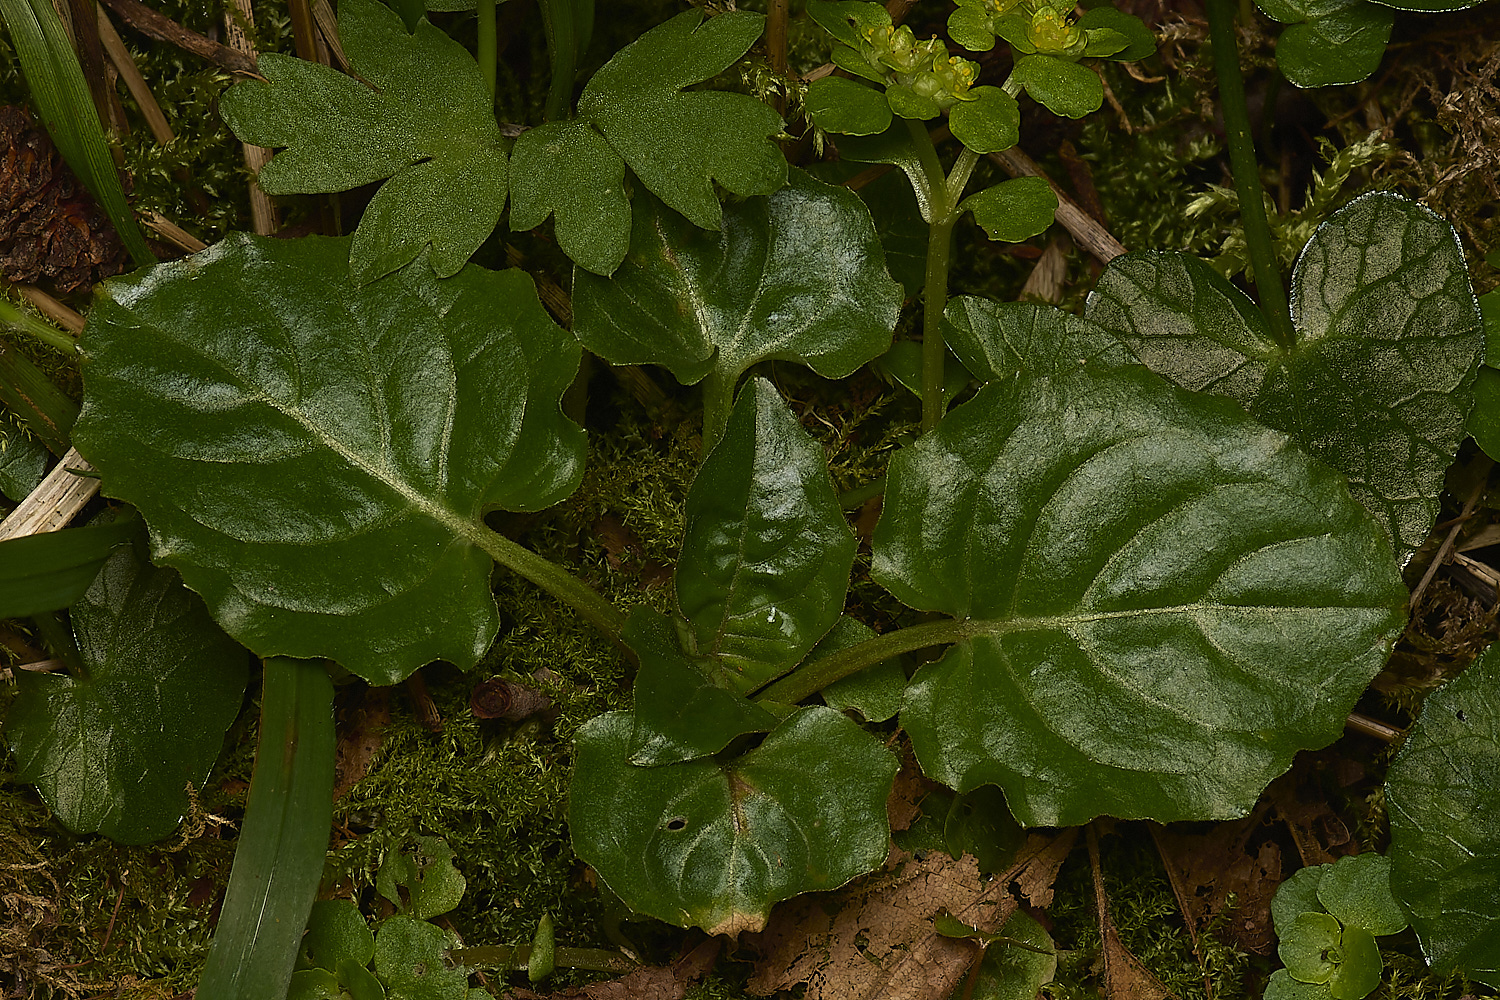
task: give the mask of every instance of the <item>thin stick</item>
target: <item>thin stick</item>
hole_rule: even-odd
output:
[[[81,333],[85,324],[84,318],[77,312],[39,288],[29,285],[17,283],[12,286],[47,318],[75,334]]]
[[[788,53],[788,38],[789,0],[771,0],[768,9],[766,32],[766,42],[771,69],[779,80],[785,80],[789,74]],[[773,106],[777,113],[785,117],[787,106],[786,94],[784,90],[774,95]]]
[[[279,228],[278,213],[270,198],[264,192],[255,178],[273,155],[270,149],[246,143],[242,145],[244,160],[251,173],[250,195],[253,229],[258,235],[273,235]],[[234,0],[233,8],[225,11],[224,17],[226,31],[231,47],[254,59],[256,52],[244,28],[254,26],[250,0]]]
[[[0,523],[0,541],[61,529],[68,524],[99,490],[101,481],[94,476],[73,474],[93,472],[92,468],[74,449],[69,449],[37,487]]]
[[[1055,218],[1084,249],[1105,264],[1127,251],[1102,225],[1090,216],[1024,153],[1018,148],[1014,147],[1008,150],[990,154],[990,159],[1013,176],[1028,176],[1041,177],[1047,181],[1057,196],[1059,204]]]
[[[180,25],[136,0],[102,0],[105,4],[134,29],[156,40],[166,42],[230,71],[253,75],[257,72],[254,57],[223,45]]]
[[[105,52],[136,101],[153,135],[159,144],[164,145],[171,143],[175,136],[162,110],[110,19],[104,7],[97,6],[98,33]]]
[[[145,213],[144,220],[158,235],[177,246],[191,253],[199,252],[208,245],[158,212]]]
[[[1482,476],[1466,502],[1460,517],[1456,519],[1444,541],[1412,594],[1409,607],[1415,611],[1423,594],[1455,543],[1457,535],[1473,511],[1482,496],[1494,463],[1492,459],[1488,463]]]

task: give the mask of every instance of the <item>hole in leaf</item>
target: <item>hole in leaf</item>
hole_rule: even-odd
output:
[[[1457,720],[1461,722],[1467,722],[1466,713],[1461,709],[1456,711],[1455,715]]]
[[[677,832],[685,829],[687,824],[685,818],[681,817],[674,817],[665,824],[665,827],[668,831]]]

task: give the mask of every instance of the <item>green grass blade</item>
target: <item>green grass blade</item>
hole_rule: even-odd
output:
[[[0,542],[0,618],[19,618],[68,607],[81,599],[114,547],[129,540],[133,527],[130,521],[123,520],[112,524],[37,534]]]
[[[322,662],[275,657],[266,660],[259,745],[246,814],[215,939],[196,995],[215,1000],[267,1000],[286,996],[300,942],[318,889],[328,844],[334,771],[335,730],[332,712],[333,687]]]
[[[124,245],[138,267],[157,261],[128,205],[79,62],[59,18],[48,0],[0,0],[0,14],[8,29],[38,113],[64,159],[109,216]]]
[[[70,432],[79,413],[79,406],[58,389],[38,367],[0,338],[0,401],[18,415],[50,451],[61,456],[70,448]]]

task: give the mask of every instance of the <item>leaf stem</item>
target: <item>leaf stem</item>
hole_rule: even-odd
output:
[[[496,95],[497,57],[498,48],[497,41],[496,0],[477,0],[477,46],[476,57],[492,102]]]
[[[1232,172],[1240,206],[1247,247],[1262,310],[1275,337],[1282,347],[1289,349],[1296,343],[1286,294],[1276,260],[1251,131],[1235,32],[1235,0],[1208,0],[1207,7],[1212,51]]]
[[[724,432],[733,404],[733,390],[736,379],[715,368],[702,380],[703,420],[703,455],[707,454],[718,442]]]
[[[485,528],[476,540],[478,545],[497,562],[533,583],[572,608],[582,617],[615,643],[622,644],[620,635],[626,618],[612,603],[587,584],[556,564],[493,530]]]
[[[958,217],[945,205],[941,214],[934,205],[934,218],[929,228],[923,299],[922,368],[922,432],[929,432],[935,428],[943,415],[944,364],[946,351],[941,326],[945,305],[953,229]]]
[[[48,323],[19,309],[6,299],[0,297],[0,321],[69,356],[77,353],[77,344],[71,336]]]
[[[286,995],[303,934],[323,870],[331,820],[335,740],[332,684],[323,662],[276,657],[265,660],[260,735],[246,813],[218,926],[196,995],[217,1000],[259,1000]]]
[[[764,688],[754,696],[754,701],[794,704],[820,691],[829,685],[894,656],[932,646],[956,643],[983,630],[983,623],[945,618],[904,628],[870,639],[807,664]]]

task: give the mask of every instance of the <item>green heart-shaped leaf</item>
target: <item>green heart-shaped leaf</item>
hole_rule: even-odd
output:
[[[1021,177],[1007,180],[969,196],[959,205],[960,211],[973,210],[975,220],[993,241],[1020,242],[1044,231],[1052,224],[1058,204],[1056,194],[1045,179],[1037,177]]]
[[[705,459],[686,500],[684,540],[675,575],[678,604],[690,624],[697,654],[712,657],[729,686],[742,693],[752,692],[794,667],[838,619],[843,609],[856,546],[826,468],[823,449],[798,423],[775,388],[764,379],[753,379],[739,395],[722,438]]]
[[[129,545],[115,550],[71,615],[87,675],[82,677],[17,671],[19,694],[4,720],[4,733],[16,757],[18,779],[33,782],[63,825],[78,833],[100,832],[121,843],[144,844],[170,834],[188,808],[187,783],[201,786],[219,754],[225,732],[239,712],[248,670],[247,653],[214,625],[198,597],[182,586],[175,572],[150,566]]]
[[[1038,102],[1057,115],[1077,119],[1096,111],[1103,104],[1103,84],[1099,77],[1090,69],[1077,63],[1046,54],[1028,54],[1016,60],[1011,77],[1019,84]]]
[[[400,849],[389,852],[377,872],[376,887],[381,894],[408,915],[419,920],[427,920],[452,910],[461,900],[466,888],[466,880],[453,864],[455,853],[441,837],[417,836],[412,844],[403,844]]]
[[[510,228],[513,232],[529,230],[541,225],[550,213],[555,216],[555,232],[559,247],[577,264],[598,274],[610,274],[621,264],[628,250],[631,222],[630,203],[624,192],[625,162],[587,121],[575,120],[549,123],[527,131],[517,140],[511,154],[512,171]]]
[[[1317,889],[1318,899],[1324,909],[1342,923],[1362,928],[1375,935],[1396,934],[1407,926],[1407,917],[1393,896],[1390,884],[1391,862],[1384,856],[1373,852],[1340,858],[1335,864],[1327,866]]]
[[[1393,9],[1365,0],[1260,0],[1261,9],[1271,17],[1288,25],[1277,41],[1276,52],[1277,65],[1287,79],[1299,87],[1310,88],[1353,83],[1366,79],[1379,66],[1394,22]]]
[[[258,180],[268,194],[335,192],[390,178],[370,202],[356,231],[348,264],[357,282],[371,281],[412,261],[430,244],[429,264],[443,278],[458,272],[494,229],[506,201],[508,159],[492,109],[493,101],[472,55],[440,29],[422,22],[412,35],[393,11],[377,0],[343,0],[339,7],[340,38],[357,78],[319,64],[272,53],[262,56],[258,65],[264,81],[241,81],[222,96],[221,113],[240,140],[268,147],[287,147],[261,170]]]
[[[1109,53],[1109,58],[1119,61],[1137,61],[1155,54],[1157,49],[1156,38],[1149,28],[1137,17],[1106,4],[1087,10],[1077,22],[1077,27],[1087,32],[1102,29],[1120,33],[1127,41],[1127,46]]]
[[[707,230],[720,228],[720,208],[713,181],[740,195],[769,195],[785,183],[788,165],[780,150],[768,137],[782,129],[782,119],[771,108],[741,93],[682,89],[717,75],[738,60],[761,35],[764,14],[730,10],[704,21],[702,11],[688,10],[647,32],[616,54],[592,78],[579,99],[578,110],[624,159],[646,187],[667,204]]]
[[[1334,1000],[1362,1000],[1381,984],[1383,965],[1378,946],[1369,930],[1359,926],[1348,925],[1343,928],[1339,943],[1339,953],[1342,959],[1327,982]]]
[[[668,367],[682,384],[694,384],[712,371],[729,385],[749,366],[766,358],[800,362],[827,377],[843,377],[888,347],[902,300],[901,287],[890,278],[867,210],[854,193],[819,182],[794,170],[787,186],[769,198],[748,200],[725,209],[722,233],[704,233],[645,196],[634,198],[635,221],[629,258],[610,280],[579,270],[574,282],[575,334],[588,349],[617,364],[654,363]]]
[[[1341,477],[1226,402],[1173,389],[1137,366],[1098,376],[1086,372],[988,385],[890,463],[884,512],[874,535],[873,576],[908,606],[953,615],[956,646],[914,676],[901,717],[925,773],[963,792],[988,782],[1003,787],[1015,814],[1025,825],[1070,826],[1101,814],[1167,820],[1241,816],[1297,751],[1336,739],[1349,708],[1381,666],[1402,623],[1406,593],[1376,525],[1350,497]]]
[[[759,747],[732,761],[699,760],[653,768],[633,767],[626,758],[634,724],[629,713],[609,713],[592,719],[578,730],[576,769],[570,794],[569,823],[576,852],[632,910],[683,926],[700,926],[712,934],[761,930],[773,903],[804,892],[834,888],[878,866],[886,857],[889,835],[885,804],[898,761],[881,743],[838,712],[816,705],[800,709],[780,724]]]
[[[299,969],[318,968],[337,972],[340,963],[350,959],[360,965],[367,965],[374,955],[374,936],[366,920],[352,900],[319,900],[313,904],[305,934],[300,947],[297,964]]]
[[[1351,493],[1377,515],[1402,562],[1424,541],[1435,517],[1444,474],[1462,438],[1484,337],[1461,248],[1451,226],[1422,206],[1385,192],[1355,199],[1316,231],[1297,263],[1291,285],[1296,344],[1278,346],[1267,323],[1250,300],[1197,258],[1175,253],[1128,254],[1113,260],[1089,298],[1085,316],[1114,333],[1152,370],[1189,389],[1213,392],[1236,399],[1262,422],[1291,434],[1302,446],[1349,477]]]
[[[1309,911],[1299,914],[1279,936],[1278,954],[1292,978],[1308,983],[1328,983],[1334,976],[1338,963],[1333,956],[1340,956],[1340,942],[1343,928],[1335,918],[1324,912]]]
[[[1408,909],[1424,953],[1436,973],[1461,970],[1472,979],[1500,989],[1500,785],[1494,778],[1500,771],[1500,646],[1492,645],[1458,678],[1430,696],[1389,770],[1385,787],[1391,826],[1392,889]]]
[[[151,526],[155,559],[178,568],[226,630],[261,656],[329,657],[373,683],[394,683],[438,657],[467,668],[484,652],[498,628],[482,514],[491,509],[542,509],[569,494],[581,475],[583,432],[561,415],[557,401],[577,370],[580,349],[543,311],[530,278],[520,271],[490,272],[474,266],[441,283],[420,266],[360,288],[347,281],[348,239],[319,238],[291,241],[238,235],[194,256],[111,282],[95,306],[83,338],[86,405],[73,440],[104,477],[106,493],[133,501]]]
[[[1020,112],[1014,97],[997,87],[973,87],[968,93],[975,99],[958,103],[950,111],[949,122],[951,133],[971,151],[982,154],[1009,149],[1019,141]]]
[[[719,683],[710,678],[710,674],[678,649],[669,621],[657,611],[639,606],[628,620],[622,636],[637,656],[640,664],[634,684],[633,729],[628,751],[630,763],[639,766],[659,766],[716,754],[737,737],[747,733],[771,731],[779,721],[774,714],[726,687],[721,669],[712,671]]]
[[[830,76],[814,81],[808,88],[805,100],[805,107],[808,117],[819,127],[831,132],[854,135],[880,134],[892,124],[892,110],[882,92],[843,78]]]
[[[1323,907],[1318,897],[1318,891],[1324,876],[1332,866],[1325,864],[1303,867],[1279,885],[1272,901],[1271,908],[1274,928],[1278,936],[1282,935],[1300,913],[1322,911]]]

